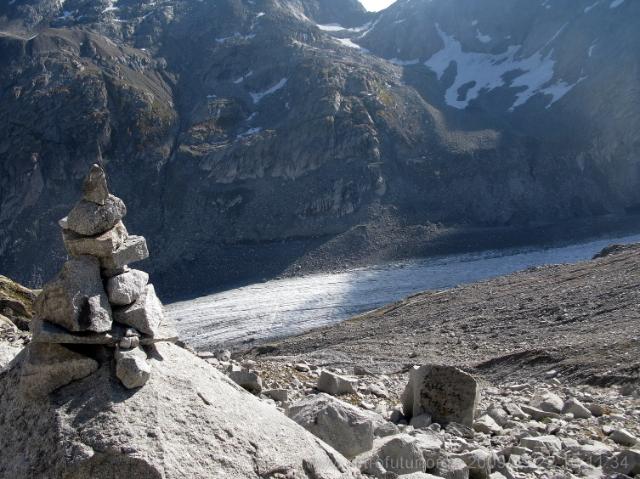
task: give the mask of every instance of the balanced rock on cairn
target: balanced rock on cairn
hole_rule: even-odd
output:
[[[56,278],[44,287],[36,302],[34,319],[31,325],[33,339],[22,367],[21,388],[26,396],[42,396],[70,382],[92,374],[106,360],[114,359],[116,375],[125,387],[130,389],[143,386],[150,377],[151,371],[144,348],[160,341],[177,341],[177,333],[164,319],[163,307],[156,295],[146,272],[128,268],[129,264],[149,257],[145,237],[129,235],[122,221],[127,209],[121,199],[109,194],[105,173],[100,166],[94,164],[85,180],[83,197],[66,217],[58,222],[63,230],[63,240],[70,257]]]

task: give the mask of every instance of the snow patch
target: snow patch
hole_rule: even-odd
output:
[[[625,0],[614,0],[610,5],[610,9],[612,9],[616,8],[620,6],[624,3]]]
[[[337,23],[325,24],[315,24],[320,30],[330,32],[350,32],[359,33],[364,31],[372,27],[371,21],[367,23],[358,27],[347,28]]]
[[[400,66],[408,66],[415,65],[419,64],[419,59],[409,60],[402,60],[397,58],[394,58],[387,60],[391,63]]]
[[[259,127],[255,127],[247,130],[237,135],[237,139],[240,139],[255,135],[261,132],[263,128]]]
[[[487,44],[485,43],[490,43],[492,40],[491,36],[482,34],[479,29],[476,29],[476,38],[481,42]]]
[[[554,84],[540,90],[538,91],[545,95],[551,95],[552,97],[551,101],[547,104],[546,109],[549,109],[552,105],[563,97],[577,85],[588,77],[582,77],[572,84],[568,84],[568,83],[562,80]]]
[[[351,39],[347,38],[336,38],[337,41],[344,46],[355,49],[358,49],[362,51],[366,52],[367,50],[352,41]]]
[[[510,46],[505,53],[495,54],[463,51],[461,43],[446,33],[436,24],[437,31],[444,44],[443,48],[424,63],[430,69],[441,79],[451,64],[455,64],[456,74],[452,84],[445,92],[445,101],[449,106],[459,109],[465,109],[471,101],[477,98],[482,91],[490,91],[500,87],[507,86],[520,89],[510,111],[524,104],[537,93],[553,94],[552,102],[557,101],[573,87],[561,82],[548,86],[553,79],[555,62],[551,57],[552,51],[543,56],[541,50],[526,58],[517,58],[517,54],[521,51],[522,46]],[[504,78],[507,73],[517,74],[508,86]],[[545,47],[559,35],[563,28],[545,45]]]
[[[599,5],[600,1],[596,1],[595,3],[591,5],[586,7],[584,10],[585,15],[587,13],[588,13],[597,6]]]
[[[288,80],[287,78],[283,78],[277,83],[273,86],[266,90],[262,92],[254,93],[250,93],[254,103],[255,104],[259,103],[264,97],[271,95],[283,88],[286,84]]]

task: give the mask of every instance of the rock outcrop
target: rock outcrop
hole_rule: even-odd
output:
[[[93,374],[57,390],[46,400],[23,401],[20,391],[20,369],[15,367],[0,378],[0,477],[19,479],[104,479],[116,477],[171,479],[179,478],[270,479],[285,477],[344,479],[355,477],[349,462],[339,453],[289,419],[272,406],[247,393],[212,367],[189,352],[171,343],[159,343],[148,360],[152,373],[144,387],[131,391],[114,381],[112,366],[105,362]]]
[[[6,317],[14,323],[20,330],[27,331],[29,328],[29,324],[34,312],[34,305],[38,292],[25,287],[0,274],[0,314]]]

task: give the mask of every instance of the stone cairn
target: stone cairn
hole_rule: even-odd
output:
[[[153,285],[148,284],[148,273],[127,267],[131,263],[142,260],[149,256],[145,238],[128,234],[122,220],[127,210],[121,199],[109,194],[104,169],[94,164],[84,182],[83,196],[67,216],[60,221],[65,247],[70,257],[54,280],[45,285],[36,302],[35,315],[31,327],[33,337],[21,373],[21,386],[27,396],[42,396],[74,380],[85,377],[97,370],[102,362],[114,360],[115,374],[127,389],[142,387],[150,377],[151,369],[145,350],[157,342],[178,340],[175,331],[164,319],[163,307],[156,295]]]

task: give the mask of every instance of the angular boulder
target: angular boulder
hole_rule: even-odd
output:
[[[119,271],[127,265],[148,258],[149,254],[145,238],[141,236],[132,235],[127,238],[119,248],[108,255],[100,258],[100,262],[103,269],[107,272],[115,270],[114,272]],[[110,276],[106,272],[105,276]]]
[[[545,392],[534,395],[530,402],[530,406],[541,410],[547,412],[555,413],[557,414],[562,413],[565,404],[563,400],[557,394],[550,392]]]
[[[392,473],[403,476],[407,474],[418,472],[425,472],[436,467],[435,461],[429,468],[418,439],[408,434],[399,434],[376,440],[372,450],[356,458],[353,462],[360,467],[361,471],[368,474],[372,471],[383,471]]]
[[[288,416],[294,421],[347,457],[352,458],[372,448],[374,439],[374,425],[370,416],[364,413],[357,408],[347,403],[326,394],[322,393],[304,398],[291,406],[288,411]]]
[[[640,475],[640,449],[629,449],[620,452],[614,455],[603,463],[602,469],[604,473],[609,475],[620,474],[627,476],[635,476]]]
[[[458,458],[450,458],[446,457],[439,460],[436,472],[437,475],[445,479],[469,479],[469,468],[463,460]]]
[[[95,203],[99,205],[105,205],[106,201],[108,200],[109,194],[105,172],[102,167],[93,163],[88,174],[85,178],[83,185],[83,199],[87,201]]]
[[[571,398],[565,402],[563,408],[562,413],[571,413],[575,418],[580,419],[587,419],[592,417],[593,415],[589,409],[585,406],[577,399]]]
[[[106,281],[106,290],[110,303],[114,305],[128,305],[136,301],[145,290],[148,283],[149,275],[145,272],[138,270],[132,269],[119,275],[111,277]]]
[[[142,348],[138,347],[137,348],[125,350],[120,349],[115,353],[116,375],[127,389],[133,389],[141,387],[149,380],[151,373],[151,367],[147,360],[147,355]]]
[[[89,256],[80,256],[68,260],[55,280],[47,284],[37,299],[35,308],[37,317],[59,325],[71,331],[105,332],[112,328],[112,311],[100,275],[100,267],[97,259]]]
[[[98,368],[98,363],[93,359],[70,350],[63,346],[55,344],[31,343],[24,351],[25,357],[21,365],[19,387],[22,394],[29,399],[35,399],[43,397],[61,387],[70,383],[75,380],[81,379],[95,372]]]
[[[86,236],[80,235],[70,230],[63,230],[63,238],[65,247],[69,254],[73,256],[89,255],[101,258],[110,256],[123,245],[128,236],[128,233],[123,223],[120,220],[114,227],[107,231],[96,236]]]
[[[426,413],[431,415],[433,422],[444,424],[451,422],[457,422],[468,426],[472,426],[480,396],[479,387],[475,379],[471,375],[451,366],[435,365],[427,365],[410,371],[409,381],[402,395],[403,412],[407,416],[411,417]]]
[[[481,449],[474,449],[476,450],[468,451],[463,453],[450,455],[450,458],[455,459],[460,459],[467,465],[468,469],[469,477],[473,479],[489,479],[493,466],[492,455],[487,450]]]
[[[150,336],[154,336],[164,318],[163,305],[157,297],[153,285],[147,285],[143,294],[131,305],[124,307],[115,309],[113,314],[114,320],[119,323],[133,327],[142,333]]]
[[[525,437],[520,440],[520,446],[528,448],[535,452],[547,453],[548,454],[560,452],[562,449],[562,443],[559,438],[555,436],[547,435],[548,436]]]
[[[66,218],[66,228],[85,236],[95,236],[103,233],[114,227],[126,214],[126,207],[121,199],[110,194],[104,204],[104,206],[84,199],[77,203]]]
[[[107,362],[95,374],[61,388],[47,401],[25,402],[16,391],[19,375],[16,367],[0,377],[0,477],[18,478],[76,479],[125,477],[136,478],[206,478],[251,479],[285,477],[336,479],[349,479],[357,477],[348,461],[339,453],[274,408],[255,397],[244,393],[224,375],[186,350],[170,344],[160,344],[149,358],[153,373],[145,386],[132,393],[113,379],[112,366]]]
[[[262,380],[260,376],[256,373],[252,371],[240,370],[238,371],[231,371],[229,374],[229,378],[241,387],[249,392],[253,394],[259,394],[262,390]]]
[[[352,394],[356,392],[355,381],[351,380],[350,379],[323,369],[317,382],[317,389],[322,392],[333,395]]]
[[[614,429],[609,436],[609,438],[619,445],[630,447],[634,446],[638,441],[636,437],[626,429]]]

